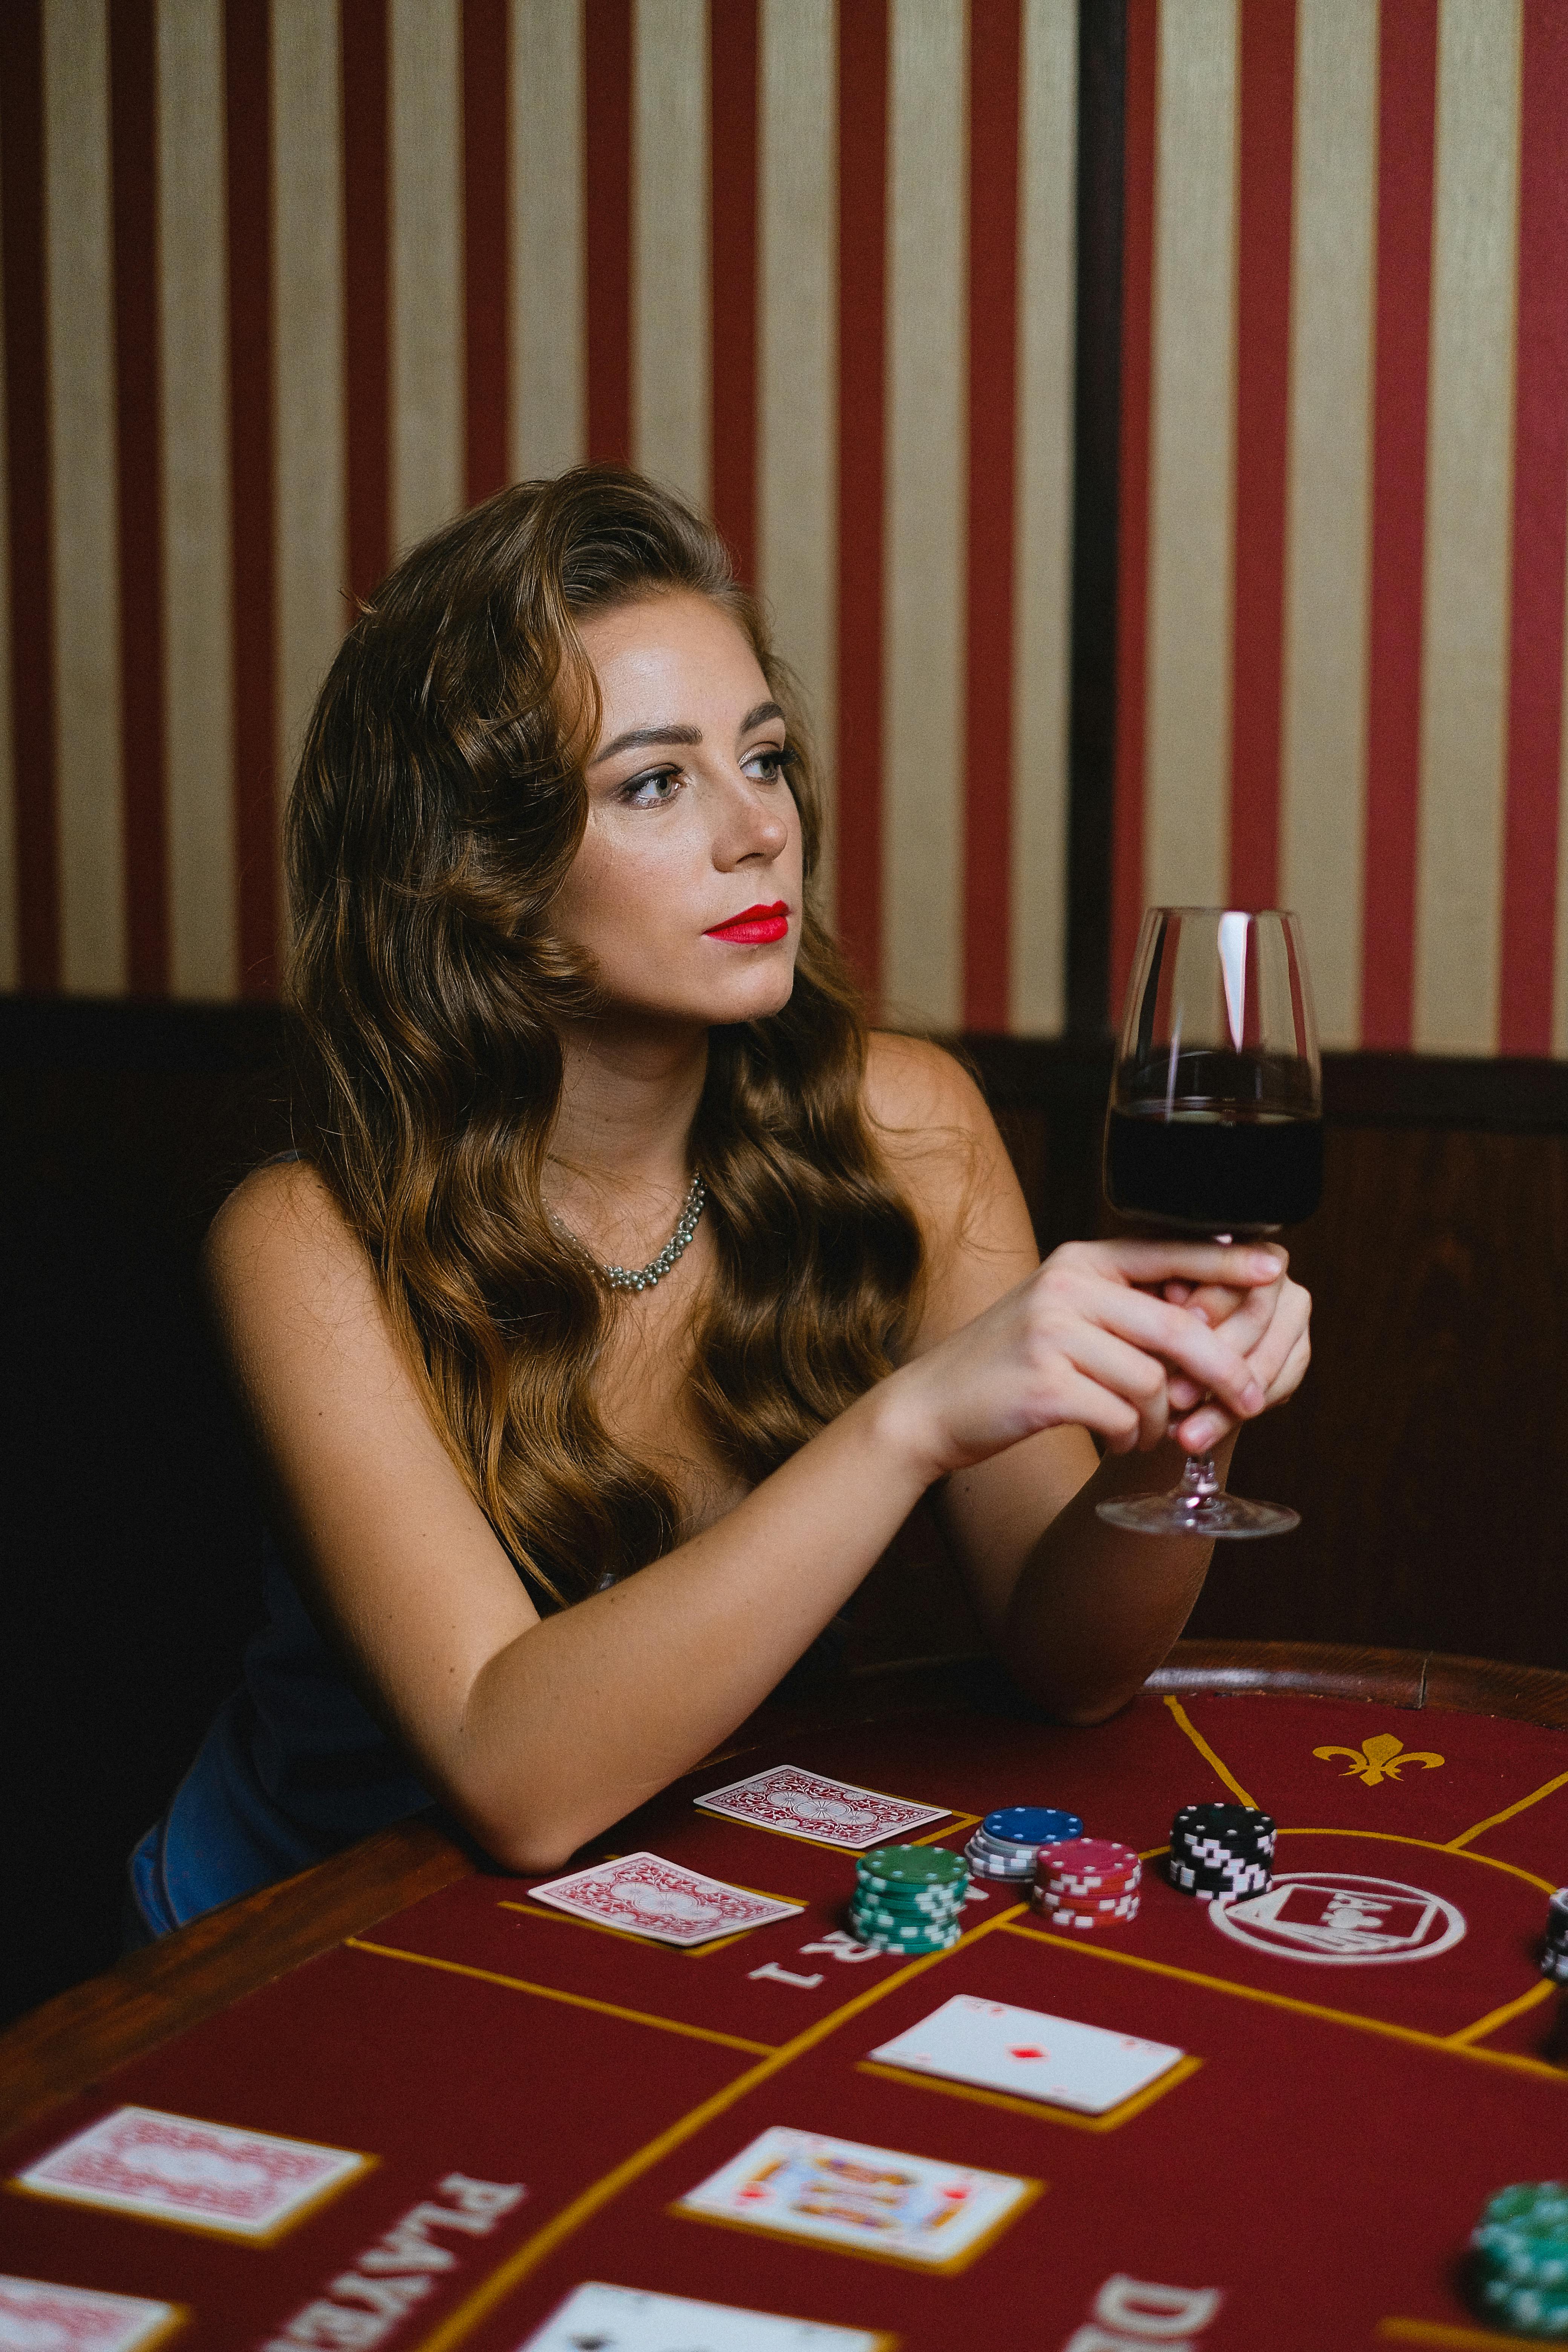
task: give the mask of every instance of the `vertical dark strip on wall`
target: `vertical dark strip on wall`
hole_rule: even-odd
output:
[[[1010,1013],[1011,873],[1013,795],[1014,532],[1016,471],[1019,151],[1022,42],[1021,0],[971,0],[969,111],[967,591],[966,597],[963,970],[964,1026],[971,1031],[1005,1031]]]
[[[1291,277],[1296,28],[1296,0],[1272,0],[1240,11],[1240,82],[1238,182],[1236,509],[1234,539],[1229,898],[1232,906],[1268,907],[1278,904]]]
[[[508,443],[509,390],[508,0],[463,0],[462,34],[466,452],[467,496],[471,503],[489,496],[510,478]]]
[[[633,20],[631,0],[584,0],[584,121],[588,447],[590,459],[629,461],[631,455],[631,266]]]
[[[280,922],[277,840],[279,754],[275,677],[275,572],[272,206],[271,7],[268,0],[226,0],[225,34],[228,294],[231,562],[234,665],[233,743],[237,900],[238,983],[241,996],[264,998],[276,993]]]
[[[1120,456],[1123,267],[1124,121],[1127,68],[1126,0],[1080,0],[1076,200],[1076,309],[1066,998],[1069,1033],[1099,1037],[1108,1022],[1116,772]]]
[[[1421,691],[1430,305],[1438,24],[1437,0],[1381,0],[1374,395],[1361,1043],[1369,1049],[1407,1047],[1412,1033],[1421,730]]]
[[[126,981],[132,995],[163,995],[170,982],[164,687],[164,618],[160,358],[156,52],[153,0],[112,0],[109,14],[114,338],[117,392],[117,504]]]
[[[758,0],[710,0],[710,259],[711,268],[711,472],[714,517],[743,582],[753,585],[756,574],[758,16]]]
[[[42,41],[41,0],[12,0],[0,15],[0,230],[4,279],[12,650],[11,696],[16,785],[16,863],[20,985],[30,992],[56,989],[60,979],[60,907],[55,723],[51,462],[44,237]]]
[[[837,907],[837,935],[874,998],[879,992],[882,925],[881,760],[885,339],[889,33],[888,0],[840,0],[838,25],[838,289]]]
[[[389,60],[386,0],[342,0],[341,26],[345,258],[345,378],[349,569],[353,597],[366,598],[387,568],[390,551]]]
[[[1510,701],[1499,1041],[1504,1054],[1549,1055],[1552,1050],[1563,700],[1564,584],[1568,549],[1568,15],[1557,0],[1524,0],[1523,26]]]

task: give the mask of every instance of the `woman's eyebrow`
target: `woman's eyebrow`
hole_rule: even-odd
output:
[[[744,736],[756,727],[772,719],[784,719],[785,714],[781,706],[774,701],[766,700],[754,707],[742,719],[737,731],[739,736]]]
[[[674,724],[660,728],[647,728],[626,730],[596,751],[588,765],[595,766],[625,751],[653,745],[696,745],[702,741],[701,730],[689,724]]]

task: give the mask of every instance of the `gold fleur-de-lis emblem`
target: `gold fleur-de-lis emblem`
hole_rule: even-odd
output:
[[[1396,1736],[1385,1733],[1369,1737],[1358,1749],[1343,1746],[1322,1746],[1312,1750],[1315,1757],[1325,1760],[1342,1756],[1350,1759],[1344,1777],[1359,1777],[1369,1787],[1377,1785],[1385,1779],[1397,1781],[1405,1765],[1418,1765],[1425,1769],[1437,1769],[1445,1763],[1444,1756],[1429,1751],[1409,1751]]]

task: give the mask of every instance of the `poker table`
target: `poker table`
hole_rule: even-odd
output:
[[[1559,2055],[1556,1990],[1537,1970],[1549,1892],[1568,1875],[1568,1676],[1467,1661],[1278,1644],[1184,1643],[1131,1707],[1101,1727],[1053,1727],[974,1660],[868,1674],[762,1712],[717,1756],[610,1833],[585,1859],[646,1851],[803,1907],[774,1923],[686,1950],[561,1915],[426,1816],[182,1931],[39,2011],[0,2042],[0,2272],[62,2292],[0,2314],[0,2346],[359,2347],[402,2352],[516,2352],[584,2282],[792,2318],[791,2346],[1102,2352],[1153,2342],[1224,2352],[1359,2352],[1360,2347],[1503,2345],[1465,2301],[1464,2246],[1481,2204],[1499,2185],[1568,2172],[1568,2071]],[[1076,1938],[997,1885],[978,1885],[954,1948],[914,1958],[868,1953],[844,1932],[855,1857],[822,1842],[703,1812],[694,1799],[764,1767],[785,1763],[947,1811],[918,1834],[959,1848],[987,1811],[1020,1802],[1062,1806],[1146,1857],[1137,1918]],[[795,2238],[679,2203],[763,2134],[782,2127],[1022,2182],[999,2226],[950,2264]],[[870,2054],[959,1994],[1178,2047],[1184,2057],[1142,2094],[1096,2115],[893,2066]],[[1273,1911],[1247,1927],[1169,1885],[1160,1869],[1175,1809],[1199,1801],[1258,1804],[1279,1822]],[[163,2209],[124,2199],[70,2144],[130,2108],[181,2149]],[[646,2317],[626,2332],[584,2325],[551,2342],[700,2352],[710,2336]],[[262,2228],[275,2164],[302,2183],[287,2220]],[[208,2157],[220,2126],[246,2161]]]

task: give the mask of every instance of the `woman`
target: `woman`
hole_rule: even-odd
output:
[[[1179,1450],[1227,1449],[1236,1423],[1289,1395],[1306,1369],[1308,1302],[1277,1249],[1158,1242],[1071,1244],[1039,1266],[1019,1186],[976,1089],[941,1050],[867,1028],[811,897],[821,819],[795,693],[712,532],[673,498],[623,470],[597,467],[505,491],[414,551],[357,619],[324,685],[288,815],[301,1083],[299,1157],[253,1173],[219,1213],[207,1249],[216,1312],[270,1490],[272,1622],[164,1820],[132,1857],[139,1911],[154,1930],[293,1868],[436,1796],[503,1866],[546,1872],[710,1751],[767,1694],[843,1604],[929,1490],[987,1633],[1027,1691],[1067,1721],[1097,1721],[1128,1700],[1181,1630],[1205,1572],[1204,1547],[1116,1533],[1094,1516],[1102,1496],[1170,1484]]]

